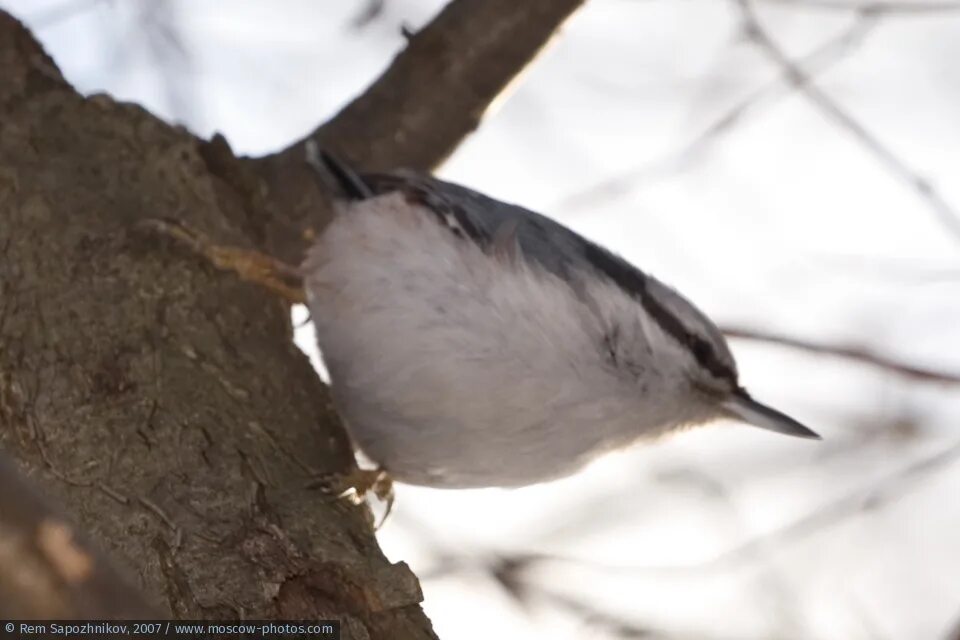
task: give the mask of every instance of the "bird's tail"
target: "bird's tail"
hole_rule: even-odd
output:
[[[340,190],[351,200],[364,200],[375,195],[374,190],[353,168],[341,161],[325,150],[319,148],[314,140],[308,140],[305,146],[307,163],[321,174],[332,176]]]

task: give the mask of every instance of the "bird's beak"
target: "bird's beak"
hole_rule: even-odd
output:
[[[811,439],[823,439],[818,434],[787,415],[753,400],[745,390],[739,389],[722,402],[723,408],[732,415],[754,426],[787,435]]]

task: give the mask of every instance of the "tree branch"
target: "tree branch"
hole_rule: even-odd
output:
[[[864,489],[853,490],[826,503],[780,528],[753,538],[720,553],[700,566],[714,568],[736,563],[756,557],[757,551],[766,548],[781,548],[794,541],[803,539],[812,534],[854,515],[875,512],[922,486],[925,479],[954,465],[960,457],[960,442],[953,442],[946,447],[912,462],[888,475]]]
[[[588,210],[638,189],[649,179],[682,170],[723,136],[728,136],[745,123],[763,106],[773,103],[774,99],[792,95],[794,88],[788,73],[782,71],[776,77],[724,110],[693,138],[678,149],[664,156],[621,174],[605,178],[576,192],[565,195],[556,205],[556,211]],[[831,37],[796,62],[809,78],[819,75],[841,62],[861,46],[879,23],[879,14],[863,13],[838,35]]]
[[[960,240],[960,214],[929,181],[911,167],[864,125],[816,85],[806,72],[782,49],[762,25],[750,0],[733,0],[739,9],[747,37],[775,64],[780,67],[795,88],[875,158],[893,176],[915,191],[919,198],[934,214],[946,231]]]
[[[269,250],[279,257],[298,261],[303,248],[303,233],[307,228],[320,229],[330,215],[313,175],[304,162],[304,141],[312,139],[370,171],[403,168],[429,170],[440,164],[478,125],[490,105],[537,55],[562,24],[586,0],[453,0],[432,22],[411,37],[408,44],[387,69],[365,92],[302,140],[271,156],[250,160],[252,170],[265,180],[273,216],[263,224]]]
[[[278,158],[302,164],[305,139],[313,139],[370,169],[383,170],[401,167],[427,171],[438,165],[478,126],[485,111],[519,73],[532,61],[565,20],[583,4],[583,0],[452,0],[431,23],[410,38],[407,46],[380,77],[362,94],[304,139],[281,151]]]

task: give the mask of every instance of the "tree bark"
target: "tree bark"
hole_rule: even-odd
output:
[[[323,227],[326,197],[312,175],[300,167],[300,145],[266,159],[237,159],[221,136],[208,142],[160,121],[136,105],[77,94],[21,23],[0,11],[0,449],[13,458],[36,485],[66,507],[69,519],[107,552],[142,591],[149,605],[132,596],[128,607],[99,609],[88,603],[58,610],[93,616],[145,615],[153,609],[181,618],[339,618],[346,638],[435,638],[422,609],[419,582],[405,564],[388,562],[375,542],[368,509],[327,498],[309,487],[317,473],[346,471],[354,464],[350,443],[331,406],[327,390],[292,341],[288,309],[268,293],[222,273],[170,242],[137,228],[138,220],[174,216],[226,244],[261,248],[295,263],[306,244],[304,231]],[[374,165],[432,166],[446,156],[475,125],[487,105],[581,1],[458,0],[421,32],[373,87],[317,133],[321,142]],[[69,587],[69,578],[37,542],[42,523],[60,525],[54,540],[92,561],[92,574],[122,584],[67,520],[44,511],[16,510],[0,491],[0,595],[20,565],[2,553],[11,539],[47,558],[45,573]],[[434,132],[430,126],[442,113],[457,123]],[[7,496],[30,501],[30,494],[6,484]],[[24,606],[4,616],[50,614]],[[422,89],[432,78],[436,96]]]

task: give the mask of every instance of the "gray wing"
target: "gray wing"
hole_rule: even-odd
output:
[[[316,157],[307,159],[315,167],[322,163],[347,199],[359,200],[399,191],[411,202],[421,205],[433,213],[441,224],[449,228],[452,233],[470,240],[485,250],[490,250],[506,230],[517,244],[522,255],[558,277],[568,279],[574,268],[588,266],[585,249],[589,246],[602,250],[569,229],[538,213],[488,197],[470,189],[430,177],[407,171],[383,174],[361,174],[329,153],[311,148]],[[644,275],[636,271],[641,279]]]
[[[355,200],[400,191],[411,202],[423,206],[434,214],[451,232],[492,252],[506,230],[516,244],[523,259],[540,267],[576,288],[585,272],[608,279],[640,303],[646,311],[663,330],[689,349],[699,362],[716,376],[736,382],[737,375],[729,355],[718,353],[709,342],[685,325],[672,307],[683,305],[699,319],[700,330],[710,334],[722,344],[722,339],[713,324],[692,305],[672,290],[616,255],[547,217],[519,206],[499,201],[465,187],[411,172],[400,172],[385,174],[359,174],[324,153],[323,159],[347,196]]]
[[[429,177],[403,173],[362,175],[362,179],[376,195],[397,191],[403,192],[409,200],[425,207],[455,234],[475,243],[485,250],[490,251],[498,244],[513,239],[523,257],[560,278],[570,281],[575,271],[589,268],[590,262],[587,257],[587,247],[605,251],[572,231],[547,217],[519,206],[499,201],[467,188]]]

